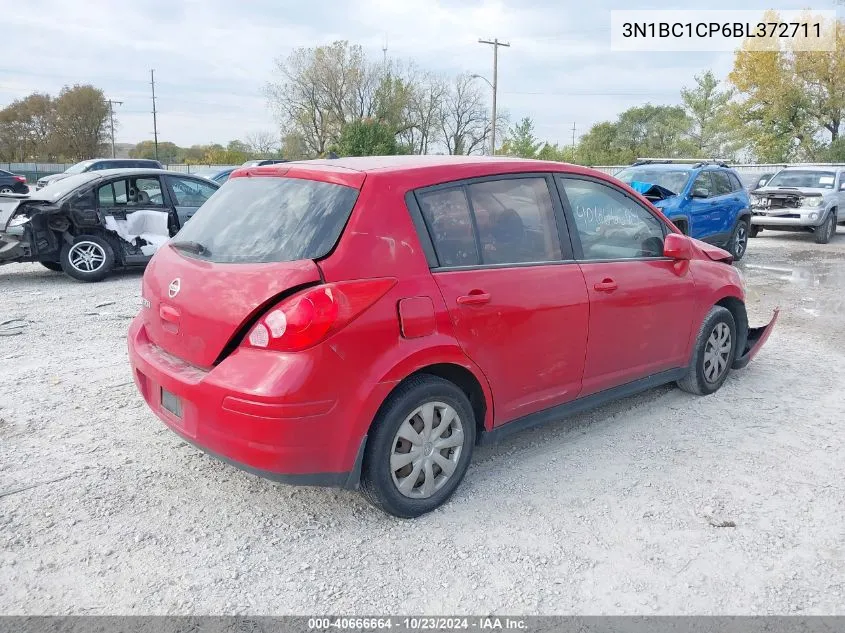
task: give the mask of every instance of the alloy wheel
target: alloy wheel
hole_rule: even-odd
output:
[[[748,235],[747,226],[743,223],[741,223],[737,228],[735,239],[734,254],[736,258],[740,258],[743,255],[747,245]]]
[[[402,423],[394,437],[390,457],[390,471],[394,485],[403,496],[416,499],[429,498],[444,486],[455,472],[463,449],[464,433],[462,422],[454,408],[442,402],[429,402],[414,410]]]
[[[10,187],[7,186],[0,188],[0,193],[13,193],[13,189]]]
[[[101,245],[91,241],[81,241],[72,245],[68,253],[68,260],[71,266],[76,270],[83,273],[90,273],[99,270],[104,264],[106,260],[106,254]]]
[[[703,360],[704,364],[703,368],[705,380],[711,384],[717,383],[727,370],[729,365],[729,357],[732,349],[731,334],[728,324],[719,321],[712,331],[706,343]]]

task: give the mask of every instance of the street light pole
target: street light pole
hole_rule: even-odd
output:
[[[495,155],[496,145],[497,100],[497,85],[498,63],[498,48],[501,46],[510,48],[510,44],[506,42],[500,42],[496,37],[492,40],[479,39],[479,43],[485,44],[493,46],[493,77],[492,88],[493,92],[492,103],[491,142],[491,155]]]

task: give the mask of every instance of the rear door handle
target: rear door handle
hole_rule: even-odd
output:
[[[594,284],[594,290],[602,292],[613,292],[618,288],[618,284],[613,280],[608,277],[601,282]]]
[[[491,294],[481,291],[471,291],[468,295],[458,296],[456,301],[460,305],[482,305],[488,303],[491,299]]]

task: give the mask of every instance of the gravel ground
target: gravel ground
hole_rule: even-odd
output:
[[[821,247],[808,236],[765,233],[753,241],[742,265],[749,287],[749,312],[757,325],[779,304],[783,315],[766,348],[746,370],[734,373],[718,394],[700,399],[666,386],[477,451],[466,480],[448,505],[414,522],[390,518],[371,508],[354,492],[287,487],[265,481],[211,459],[170,433],[146,408],[131,382],[125,351],[125,330],[138,305],[140,273],[127,273],[93,285],[80,284],[31,264],[0,267],[0,321],[24,320],[0,326],[0,606],[1,614],[310,614],[315,613],[702,614],[845,614],[845,443],[843,439],[845,364],[845,235]]]

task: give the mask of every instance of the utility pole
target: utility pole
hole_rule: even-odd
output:
[[[501,46],[510,48],[510,44],[506,42],[500,42],[496,37],[492,40],[479,39],[479,43],[493,46],[493,80],[492,87],[493,91],[492,106],[491,152],[491,155],[495,155],[496,143],[497,104],[497,80],[498,58],[498,48]]]
[[[110,99],[108,101],[109,107],[109,111],[111,134],[111,142],[112,158],[116,158],[115,145],[114,125],[113,110],[113,106],[116,104],[121,106],[124,102]]]
[[[153,108],[152,112],[153,116],[154,132],[154,147],[155,159],[158,160],[158,148],[157,125],[156,105],[155,88],[154,69],[151,69],[152,102]]]
[[[386,74],[387,64],[388,39],[387,34],[385,34],[382,47],[383,55],[383,67]]]
[[[573,121],[572,130],[572,146],[574,149],[575,145],[576,125]]]

